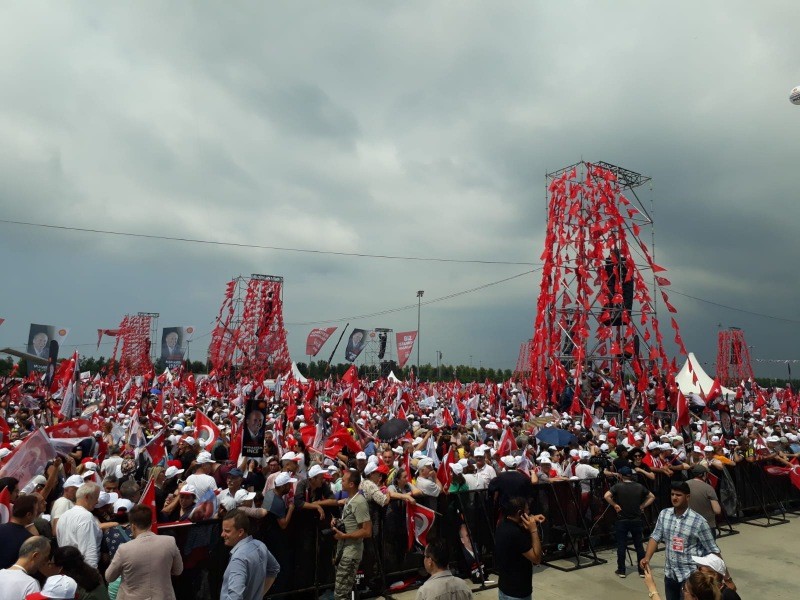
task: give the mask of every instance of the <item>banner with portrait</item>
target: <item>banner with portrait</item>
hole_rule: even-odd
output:
[[[28,359],[28,372],[46,373],[50,367],[54,371],[58,358],[59,349],[69,332],[68,328],[49,325],[35,324],[31,323],[30,326],[26,352],[39,360]]]
[[[417,335],[417,331],[410,331],[408,332],[398,332],[396,335],[396,343],[398,358],[398,365],[402,368],[404,367],[412,351]]]
[[[349,337],[345,351],[345,359],[349,362],[353,363],[363,350],[367,342],[367,330],[361,329],[353,329]]]
[[[160,356],[161,360],[165,361],[167,367],[171,370],[177,369],[185,359],[187,348],[187,342],[191,340],[194,330],[194,326],[182,326],[180,327],[164,327],[162,331],[161,344],[161,352]]]
[[[245,407],[245,415],[242,430],[242,456],[259,458],[263,457],[264,435],[264,425],[266,417],[267,407],[267,402],[262,399],[251,399],[246,402]]]
[[[306,355],[312,356],[316,356],[326,342],[335,331],[336,331],[337,327],[330,327],[325,329],[315,328],[309,333],[306,344]]]

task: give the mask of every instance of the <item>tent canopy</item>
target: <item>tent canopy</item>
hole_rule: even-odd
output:
[[[683,366],[675,378],[675,381],[681,391],[684,395],[706,393],[710,391],[713,384],[714,378],[710,377],[704,370],[698,361],[694,353],[690,352]],[[732,399],[735,395],[735,391],[725,387],[721,387],[723,398],[727,395]],[[691,372],[689,365],[691,362]]]

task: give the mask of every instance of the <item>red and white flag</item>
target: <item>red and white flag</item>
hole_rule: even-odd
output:
[[[415,538],[424,548],[427,544],[427,535],[431,528],[435,519],[435,511],[419,504],[414,505],[406,503],[408,535],[409,543],[408,550],[412,549]]]
[[[157,521],[157,513],[155,493],[155,482],[152,478],[147,482],[140,498],[139,504],[150,508],[152,513],[152,519],[151,532],[158,534]]]
[[[166,452],[164,444],[165,430],[162,430],[150,440],[144,448],[150,457],[153,465],[159,465],[166,456]]]
[[[336,331],[337,327],[330,327],[323,329],[315,328],[309,333],[306,344],[306,355],[312,356],[316,356],[326,342],[335,331]]]
[[[417,335],[417,331],[411,331],[409,332],[398,332],[396,335],[396,344],[398,355],[398,364],[400,368],[404,367],[412,351]]]
[[[92,436],[94,429],[92,422],[87,419],[73,419],[51,426],[45,427],[44,430],[50,438],[79,438],[81,439]]]
[[[677,415],[675,424],[678,429],[688,426],[690,422],[690,416],[688,400],[679,389],[677,392]]]
[[[203,412],[198,410],[196,413],[195,422],[194,422],[196,437],[199,439],[204,439],[206,449],[211,450],[216,442],[220,437],[220,432],[218,428],[211,419],[206,416]]]
[[[502,458],[504,456],[509,454],[513,451],[518,449],[515,437],[509,427],[505,427],[498,446],[497,453],[498,458]]]
[[[13,477],[18,480],[21,488],[25,487],[36,475],[43,473],[47,462],[56,458],[56,453],[50,444],[47,436],[43,429],[38,429],[26,437],[7,459],[0,472],[0,477]]]
[[[10,521],[10,517],[12,508],[11,498],[8,487],[5,487],[0,494],[0,524],[8,523]]]

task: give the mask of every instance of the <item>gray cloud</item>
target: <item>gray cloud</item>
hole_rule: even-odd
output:
[[[665,267],[676,291],[747,309],[800,320],[793,297],[800,252],[793,239],[796,219],[796,141],[800,132],[800,111],[787,102],[788,90],[800,83],[795,60],[800,48],[795,31],[800,9],[789,1],[757,6],[745,2],[494,4],[402,3],[297,3],[290,6],[140,3],[93,6],[22,3],[2,7],[0,72],[6,84],[0,103],[0,218],[260,244],[353,252],[539,262],[545,231],[545,173],[582,159],[607,161],[653,176],[653,193],[642,189],[644,202],[655,201],[657,261]],[[291,323],[331,319],[413,304],[417,288],[434,298],[523,272],[525,267],[416,263],[274,252],[57,232],[0,225],[0,244],[11,283],[0,290],[1,343],[19,344],[31,321],[71,325],[70,343],[93,342],[95,328],[114,326],[125,312],[158,310],[164,324],[193,323],[206,332],[217,312],[227,278],[263,271],[286,276],[286,320]],[[513,367],[520,342],[530,336],[539,285],[536,275],[423,308],[422,359],[432,363],[439,348],[449,361]],[[798,358],[793,342],[798,326],[716,307],[673,294],[684,339],[709,365],[715,360],[717,324],[742,326],[758,357]],[[352,325],[416,328],[415,308]],[[300,359],[309,325],[290,325],[290,349]]]

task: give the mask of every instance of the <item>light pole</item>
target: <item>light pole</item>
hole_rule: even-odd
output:
[[[420,326],[421,304],[421,299],[424,294],[424,290],[417,290],[418,306],[418,325],[416,342],[417,346],[417,377],[419,380],[420,372]]]
[[[438,380],[441,380],[441,362],[443,355],[441,351],[437,349],[437,376]]]

